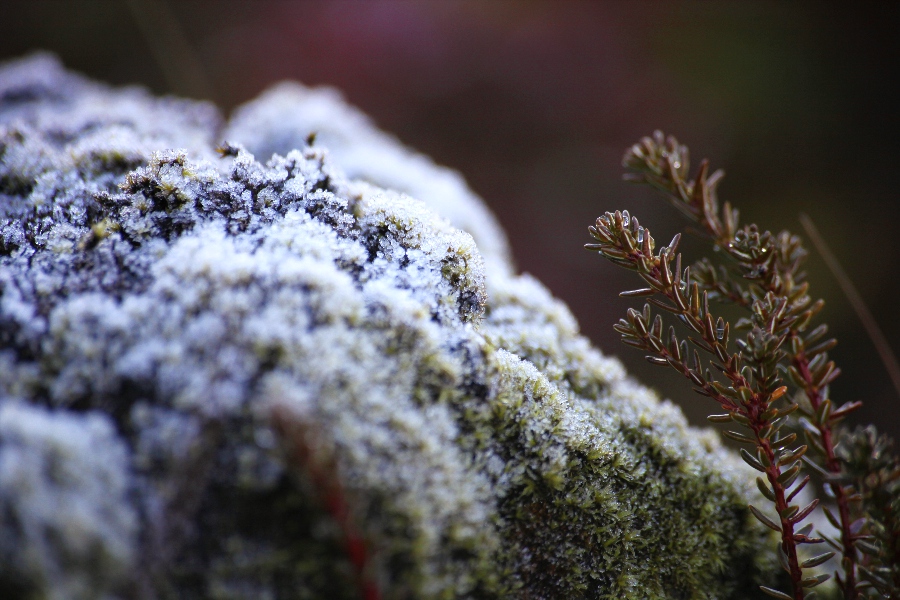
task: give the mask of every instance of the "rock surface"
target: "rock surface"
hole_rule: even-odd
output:
[[[771,538],[747,515],[753,480],[711,432],[689,428],[679,410],[628,378],[617,361],[603,356],[582,337],[570,312],[531,276],[515,274],[504,235],[490,213],[459,177],[383,134],[334,92],[284,83],[239,110],[227,124],[209,104],[151,96],[140,89],[111,89],[67,72],[52,57],[36,56],[0,67],[0,598],[116,599],[751,598],[771,564]]]

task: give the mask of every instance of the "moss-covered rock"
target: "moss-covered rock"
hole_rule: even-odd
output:
[[[532,278],[514,273],[503,232],[459,176],[401,147],[333,93],[284,85],[245,107],[224,127],[212,106],[101,86],[66,72],[51,58],[39,56],[3,66],[0,77],[0,596],[16,598],[416,599],[459,598],[751,598],[771,568],[770,539],[746,512],[753,481],[711,433],[690,428],[679,411],[627,377],[616,360],[604,357],[581,336],[569,311]],[[311,128],[320,132],[315,146],[305,145]]]

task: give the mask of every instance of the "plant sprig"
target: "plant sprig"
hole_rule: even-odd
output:
[[[727,412],[709,417],[714,422],[735,422],[746,431],[724,431],[724,436],[755,447],[755,455],[742,449],[743,460],[766,476],[756,480],[762,494],[774,504],[778,515],[774,520],[755,507],[749,509],[764,524],[782,534],[779,557],[792,582],[792,595],[763,587],[763,591],[777,598],[804,598],[804,590],[828,580],[828,574],[805,577],[803,571],[821,565],[839,551],[842,568],[835,578],[845,600],[856,599],[872,590],[883,590],[886,574],[900,572],[900,514],[867,506],[866,500],[878,494],[862,482],[890,478],[879,490],[879,498],[900,496],[899,467],[893,457],[893,472],[873,458],[848,471],[838,451],[839,440],[848,437],[838,426],[845,417],[862,406],[859,401],[836,406],[829,397],[829,385],[841,372],[827,354],[836,344],[825,325],[809,328],[825,303],[810,298],[802,266],[807,254],[799,238],[784,230],[776,235],[752,225],[739,226],[739,212],[727,202],[720,207],[715,190],[724,173],[709,173],[709,162],[703,161],[693,178],[689,178],[689,152],[676,139],[657,132],[628,149],[622,164],[629,170],[626,179],[654,187],[695,224],[725,260],[719,265],[705,258],[684,270],[677,250],[680,234],[656,254],[654,237],[628,211],[603,214],[589,231],[598,243],[585,245],[615,263],[637,272],[647,286],[620,295],[648,298],[642,312],[632,309],[615,327],[625,343],[645,351],[650,363],[671,366],[693,382],[695,391],[716,401]],[[818,505],[818,499],[802,507],[790,504],[813,475],[833,498],[836,514],[824,507],[825,515],[841,533],[838,541],[823,534],[811,538],[812,525],[798,526]],[[709,310],[710,299],[746,308],[749,314],[732,325]],[[651,314],[651,305],[676,316],[690,331],[682,340],[671,326],[664,340],[662,316]],[[835,549],[801,562],[797,556],[797,545],[825,542]],[[786,423],[803,430],[807,444],[796,447],[796,432],[780,433]],[[734,338],[735,353],[728,348],[732,330],[745,333]],[[890,532],[874,545],[872,531]],[[848,446],[864,443],[849,435]],[[783,395],[787,401],[783,407],[773,406]],[[879,549],[878,559],[870,558],[875,547]],[[808,473],[798,478],[804,462]]]
[[[824,538],[841,552],[843,572],[836,578],[846,600],[860,597],[856,588],[859,557],[855,544],[860,535],[852,527],[857,520],[851,506],[855,491],[840,483],[841,465],[834,452],[837,442],[835,428],[844,417],[861,407],[861,402],[851,402],[836,408],[828,397],[828,386],[841,372],[826,354],[836,345],[835,339],[824,339],[828,327],[823,324],[806,333],[811,320],[824,306],[823,300],[811,301],[801,268],[807,254],[799,238],[784,230],[776,235],[761,231],[753,224],[738,228],[739,212],[726,202],[719,208],[716,189],[724,174],[720,169],[708,176],[708,160],[702,162],[693,181],[688,181],[689,153],[686,147],[657,131],[652,138],[645,138],[627,151],[623,163],[631,172],[625,177],[631,181],[648,184],[664,192],[669,202],[699,225],[716,249],[723,251],[730,261],[716,269],[708,259],[702,260],[694,267],[702,290],[709,292],[712,298],[739,305],[756,313],[774,297],[794,319],[785,320],[773,333],[785,336],[785,354],[779,363],[788,380],[801,392],[801,422],[807,442],[813,451],[806,461],[815,472],[821,472],[839,514],[834,520],[841,534],[840,542]],[[742,321],[737,325],[748,325],[752,322]]]
[[[787,320],[796,318],[771,294],[755,306],[756,323],[739,344],[742,352],[734,353],[728,349],[731,326],[721,317],[715,317],[709,307],[709,292],[700,290],[698,282],[691,280],[690,268],[681,269],[681,255],[676,253],[680,234],[656,254],[653,236],[626,212],[602,215],[589,230],[598,243],[586,245],[616,263],[637,272],[649,287],[623,293],[624,296],[648,296],[649,300],[642,312],[633,309],[614,327],[623,337],[623,342],[647,352],[650,363],[670,366],[692,381],[695,391],[716,401],[726,413],[709,417],[713,422],[734,423],[744,430],[725,430],[726,437],[755,447],[754,454],[742,448],[741,457],[752,467],[764,475],[756,480],[760,490],[774,505],[777,517],[772,518],[752,505],[749,510],[765,525],[781,534],[779,556],[792,581],[794,596],[767,587],[762,590],[775,597],[802,600],[805,588],[815,587],[829,578],[827,574],[805,577],[797,552],[798,545],[822,543],[822,538],[811,537],[811,525],[795,529],[818,505],[817,499],[802,507],[791,502],[810,480],[808,476],[800,478],[801,460],[807,446],[795,446],[797,434],[780,432],[787,418],[799,406],[792,404],[779,408],[774,405],[786,393],[776,366],[785,354],[780,349],[787,337],[773,333]],[[679,339],[673,326],[668,328],[668,340],[663,339],[663,320],[659,314],[652,318],[651,304],[677,316],[693,332],[685,339]],[[828,560],[832,555],[831,551],[805,562],[807,568]],[[724,377],[720,381],[700,357],[700,350],[711,356],[710,365]]]

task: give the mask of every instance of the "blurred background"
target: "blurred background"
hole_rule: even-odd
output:
[[[892,274],[900,256],[897,228],[900,222],[900,3],[670,1],[666,2],[452,1],[367,2],[143,0],[3,0],[0,4],[0,61],[42,48],[57,53],[68,67],[113,84],[140,84],[154,91],[214,100],[225,114],[282,78],[337,87],[382,128],[441,164],[458,169],[497,215],[509,235],[518,267],[536,276],[571,307],[586,334],[606,353],[619,355],[633,373],[685,407],[696,423],[715,406],[691,392],[678,374],[646,364],[641,355],[621,345],[611,327],[631,303],[617,297],[618,291],[640,287],[634,277],[582,249],[590,223],[605,210],[628,209],[664,244],[685,225],[680,216],[649,191],[622,183],[620,162],[624,149],[658,127],[690,146],[693,158],[709,157],[728,172],[719,193],[742,209],[742,218],[768,229],[802,231],[797,214],[808,212],[851,277],[896,352],[900,352],[900,278]],[[831,389],[835,401],[862,400],[867,404],[855,419],[900,436],[900,399],[869,338],[819,254],[813,250],[808,264],[813,293],[828,302],[822,316],[841,343],[831,354],[844,372]],[[707,250],[701,241],[688,239],[681,247],[692,261]],[[175,70],[160,54],[161,47],[180,60]]]

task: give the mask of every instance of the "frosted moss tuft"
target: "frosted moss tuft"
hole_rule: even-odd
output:
[[[746,513],[754,487],[713,435],[689,428],[678,410],[628,378],[618,363],[589,346],[566,307],[528,275],[514,275],[505,239],[487,209],[455,174],[404,148],[332,93],[285,83],[243,108],[224,126],[210,105],[151,97],[141,90],[108,88],[67,72],[51,57],[38,56],[0,67],[0,553],[0,590],[24,598],[355,598],[374,591],[381,598],[749,598],[771,568],[767,534]],[[304,143],[311,129],[321,133],[313,148]]]
[[[0,578],[11,598],[27,589],[44,589],[47,598],[64,599],[111,598],[135,567],[137,535],[137,514],[129,498],[131,479],[128,451],[107,415],[95,413],[82,414],[54,411],[0,397],[0,532]]]

